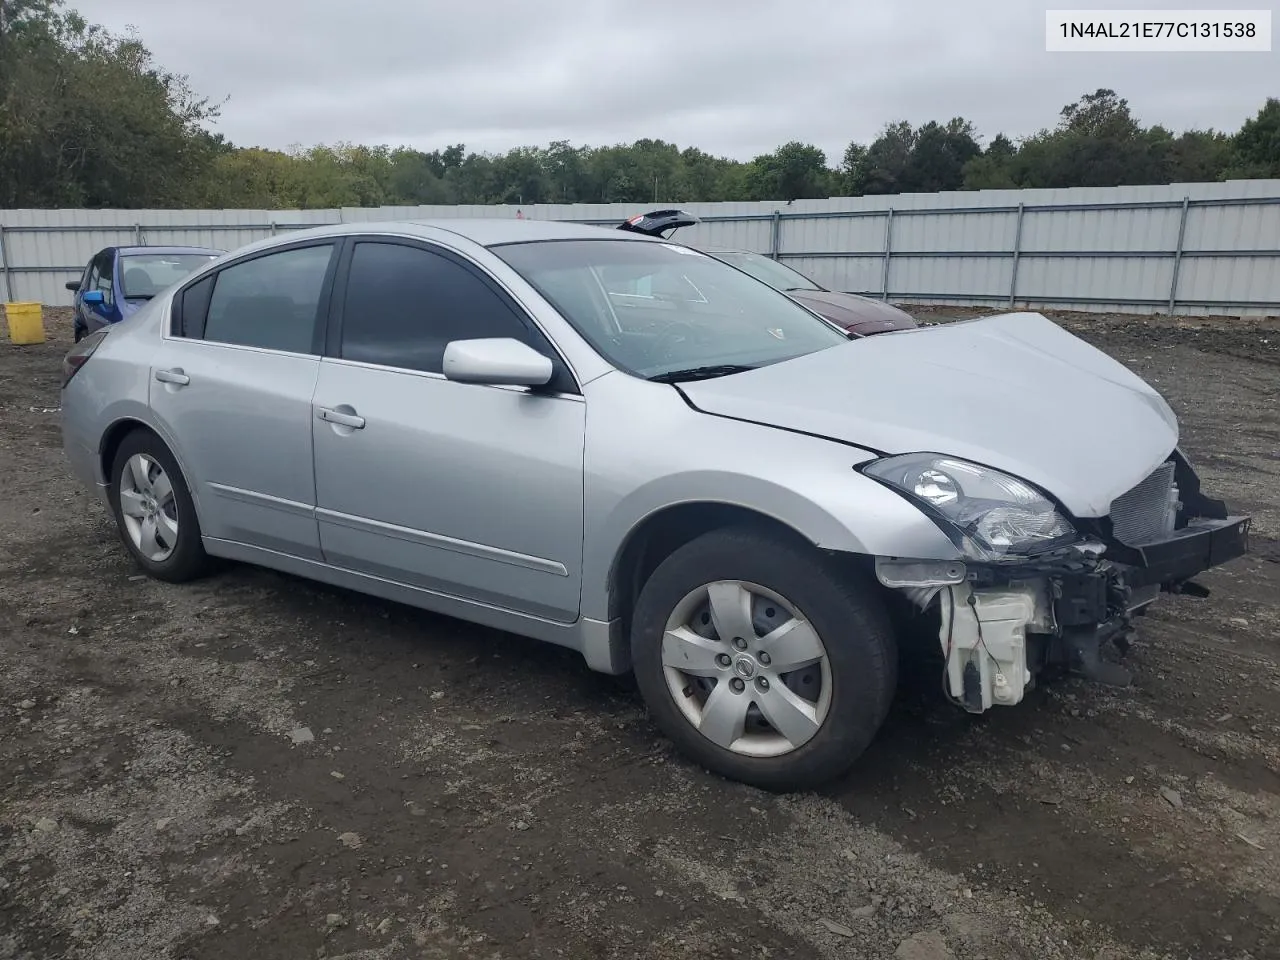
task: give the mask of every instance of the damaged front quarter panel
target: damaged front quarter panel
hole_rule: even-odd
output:
[[[945,663],[944,688],[950,699],[970,712],[981,713],[996,705],[1015,706],[1048,669],[1063,669],[1103,683],[1122,686],[1131,683],[1130,671],[1102,657],[1109,642],[1123,655],[1134,636],[1134,620],[1164,591],[1205,597],[1208,591],[1194,582],[1194,576],[1247,552],[1250,518],[1230,515],[1224,503],[1203,496],[1194,468],[1177,449],[1145,481],[1115,501],[1106,517],[1073,521],[1083,538],[1078,542],[1038,556],[991,563],[971,560],[946,563],[886,557],[876,558],[875,571],[881,584],[904,595],[918,611],[935,617]]]

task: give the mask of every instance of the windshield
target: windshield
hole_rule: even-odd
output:
[[[716,252],[714,255],[780,291],[797,290],[820,291],[822,288],[808,278],[792,269],[760,254],[734,251],[735,252]]]
[[[156,253],[122,255],[120,265],[122,293],[125,299],[148,299],[157,295],[171,285],[183,279],[198,268],[216,258],[215,254],[181,253],[172,254]]]
[[[718,375],[775,363],[847,342],[848,336],[773,289],[711,257],[677,245],[639,240],[581,240],[515,243],[497,246],[491,249],[544,295],[611,364],[633,375],[653,379],[705,368],[687,378]]]

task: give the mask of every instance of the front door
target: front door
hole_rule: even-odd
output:
[[[165,428],[198,497],[204,536],[316,560],[321,559],[315,515],[315,488],[312,461],[311,402],[319,370],[319,317],[336,245],[332,241],[290,248],[231,264],[178,293],[174,335],[163,339],[151,367],[150,404]]]
[[[80,326],[88,334],[105,327],[116,319],[116,306],[113,280],[115,263],[115,250],[109,248],[98,253],[91,263],[86,279],[76,300]],[[83,301],[83,292],[95,291],[103,295],[100,303],[87,303]]]
[[[334,297],[337,314],[326,359],[321,362],[312,421],[321,548],[332,564],[453,596],[562,622],[575,621],[579,612],[583,526],[583,456],[586,406],[555,352],[520,309],[476,266],[449,252],[415,243],[357,240],[339,268]],[[512,336],[557,359],[556,390],[538,392],[448,381],[441,372],[443,349],[450,340]]]

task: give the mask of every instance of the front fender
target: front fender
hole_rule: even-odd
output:
[[[654,514],[674,506],[693,503],[726,504],[751,510],[789,526],[819,548],[841,552],[943,560],[960,559],[959,551],[935,523],[899,495],[853,469],[875,455],[861,449],[819,438],[691,410],[674,388],[611,374],[591,385],[585,455],[586,477],[583,616],[609,620],[611,569],[632,533]]]

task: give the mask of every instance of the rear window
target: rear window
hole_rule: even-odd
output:
[[[148,253],[123,255],[120,259],[120,271],[122,292],[125,299],[149,299],[157,295],[170,286],[181,281],[201,267],[217,258],[217,254],[202,254],[186,253],[176,254]]]

